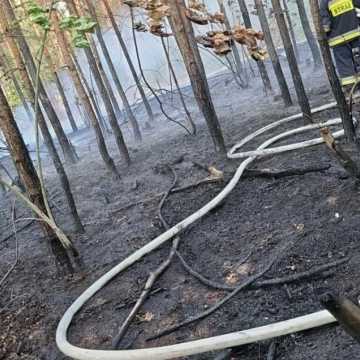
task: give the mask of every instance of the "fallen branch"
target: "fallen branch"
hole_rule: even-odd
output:
[[[147,280],[144,288],[141,294],[133,308],[121,326],[117,334],[114,338],[112,342],[113,348],[117,349],[120,343],[127,331],[132,321],[148,297],[155,282],[168,267],[170,264],[175,254],[179,244],[180,239],[178,236],[174,238],[170,252],[168,256],[159,266],[155,271],[150,274]],[[173,183],[169,189],[164,195],[159,205],[158,211],[158,215],[162,224],[167,231],[169,227],[166,221],[163,217],[162,213],[162,209],[165,202],[172,190],[175,186],[178,179],[176,174],[174,170],[170,167],[174,177]]]
[[[246,178],[258,177],[267,178],[278,179],[291,176],[300,176],[304,175],[308,173],[320,172],[328,170],[332,167],[329,163],[328,165],[318,166],[310,166],[302,169],[298,168],[291,169],[287,170],[280,170],[260,169],[262,170],[254,169],[247,169],[245,172],[243,177]]]
[[[235,296],[241,291],[246,288],[247,288],[271,269],[274,264],[278,259],[281,254],[286,250],[293,241],[291,242],[286,242],[275,255],[271,260],[261,271],[254,275],[250,277],[245,281],[234,289],[231,293],[226,296],[216,304],[207,310],[180,323],[166,329],[153,336],[147,338],[146,341],[157,339],[161,337],[169,334],[183,327],[193,323],[202,319],[210,315],[217,310]]]
[[[172,194],[182,192],[191,189],[193,189],[205,184],[212,184],[217,183],[221,181],[221,179],[210,178],[206,178],[197,182],[187,185],[175,188],[169,193]],[[124,211],[136,206],[141,205],[152,202],[165,195],[167,193],[165,192],[161,192],[151,197],[134,202],[126,205],[118,209],[112,211],[111,214],[113,215],[119,212]]]
[[[281,277],[263,280],[254,282],[251,286],[253,288],[258,288],[268,286],[280,285],[298,281],[303,280],[341,265],[349,261],[349,258],[344,258],[330,263],[318,266],[306,271]],[[198,272],[192,269],[182,256],[177,252],[176,256],[177,255],[182,265],[187,272],[194,277],[203,284],[211,288],[219,290],[232,291],[236,289],[236,286],[231,286],[224,284],[220,284],[210,280],[206,278]]]

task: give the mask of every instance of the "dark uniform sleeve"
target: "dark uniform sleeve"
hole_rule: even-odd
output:
[[[360,0],[353,0],[354,7],[359,8],[360,10]]]
[[[321,23],[325,32],[330,32],[331,30],[331,15],[328,6],[329,0],[321,0],[320,5],[320,11]],[[360,0],[356,0],[356,1],[360,3]]]

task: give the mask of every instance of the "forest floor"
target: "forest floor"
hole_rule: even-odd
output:
[[[328,272],[290,284],[245,289],[208,318],[154,341],[146,341],[147,337],[208,308],[224,297],[228,292],[206,287],[186,272],[177,258],[155,285],[156,293],[150,297],[130,328],[121,346],[134,348],[157,346],[222,334],[291,318],[319,310],[318,292],[325,287],[342,292],[354,300],[360,295],[360,280],[358,266],[360,262],[359,221],[360,188],[343,171],[323,146],[287,153],[256,161],[251,168],[279,170],[320,166],[327,170],[276,179],[250,178],[243,179],[223,204],[182,234],[179,252],[194,269],[213,281],[235,285],[261,269],[284,243],[292,243],[262,279],[268,279],[296,273],[348,257],[345,263]],[[99,156],[92,132],[83,130],[71,137],[81,158],[80,164],[66,167],[79,210],[86,227],[86,235],[74,235],[63,195],[52,165],[46,166],[46,183],[59,225],[71,235],[85,262],[85,272],[74,276],[59,277],[37,224],[33,223],[18,233],[19,263],[0,289],[0,359],[59,360],[64,358],[57,349],[54,339],[57,324],[68,306],[91,284],[113,266],[163,232],[157,214],[160,198],[154,196],[167,190],[173,180],[170,173],[162,171],[164,165],[171,164],[178,177],[178,187],[194,183],[208,176],[207,172],[193,164],[212,165],[226,174],[224,182],[208,184],[170,195],[165,204],[163,214],[169,224],[173,225],[198,209],[216,195],[231,177],[240,162],[226,160],[215,154],[209,134],[190,94],[186,89],[191,110],[198,127],[198,137],[187,136],[181,128],[158,117],[151,130],[144,131],[145,142],[138,144],[131,142],[131,133],[125,128],[126,136],[131,143],[132,166],[125,168],[109,135],[110,149],[122,174],[122,181],[115,181],[107,174]],[[71,342],[83,347],[109,349],[114,335],[140,293],[148,276],[169,253],[169,243],[148,256],[115,279],[93,299],[75,319],[70,336]],[[258,78],[253,79],[250,89],[238,90],[228,73],[210,80],[212,95],[221,122],[228,147],[262,126],[299,111],[297,105],[284,110],[282,102],[264,94]],[[329,326],[277,339],[277,359],[310,360],[359,359],[359,347],[339,326]],[[15,237],[11,235],[13,226],[10,215],[14,200],[11,194],[0,195],[0,279],[14,261]],[[302,69],[308,94],[314,106],[328,103],[332,98],[324,74],[303,63]],[[270,342],[263,342],[239,348],[234,358],[245,360],[265,359]],[[31,217],[30,213],[16,202],[16,218]],[[326,111],[316,117],[324,119],[335,117],[336,111]],[[188,357],[187,359],[213,359],[214,353]],[[248,147],[253,148],[270,135],[266,133]],[[153,200],[123,209],[126,205],[148,198]],[[19,230],[28,220],[15,223]],[[276,131],[300,125],[300,121]]]

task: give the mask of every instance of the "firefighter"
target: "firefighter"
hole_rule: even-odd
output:
[[[360,0],[320,0],[320,12],[323,28],[327,35],[329,46],[332,47],[337,69],[345,94],[347,95],[353,86],[360,78],[360,30],[359,26],[360,16]]]

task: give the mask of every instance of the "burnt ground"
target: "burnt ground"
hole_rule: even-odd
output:
[[[208,318],[155,341],[146,343],[145,338],[168,326],[183,320],[207,308],[225,296],[225,292],[208,288],[187,274],[177,259],[155,285],[159,292],[149,298],[121,345],[134,347],[157,346],[245,329],[306,314],[321,309],[318,299],[318,291],[328,288],[344,293],[355,301],[360,294],[358,270],[360,259],[359,199],[360,189],[344,172],[323,146],[279,155],[254,162],[253,168],[287,169],[330,165],[329,170],[278,179],[249,178],[242,180],[223,204],[182,234],[179,251],[192,267],[208,278],[220,282],[239,283],[260,269],[283,243],[292,243],[263,278],[270,278],[298,272],[345,257],[350,257],[349,261],[332,272],[290,284],[243,291]],[[110,137],[108,141],[123,180],[116,182],[108,175],[99,158],[93,136],[90,131],[83,131],[71,137],[82,159],[79,164],[67,167],[80,214],[86,226],[86,235],[74,235],[61,190],[52,167],[46,166],[47,186],[59,225],[71,235],[82,255],[85,265],[85,272],[72,277],[58,275],[38,226],[33,224],[18,233],[20,256],[18,265],[0,290],[0,359],[64,359],[57,349],[54,340],[56,326],[65,310],[84,289],[113,266],[162,232],[157,213],[159,198],[125,210],[119,210],[125,205],[150,197],[168,189],[172,180],[170,174],[161,171],[162,165],[177,162],[173,166],[178,176],[178,186],[189,184],[205,178],[208,174],[194,165],[193,161],[207,165],[213,165],[224,172],[226,182],[241,161],[227,161],[214,153],[209,135],[187,88],[188,101],[199,128],[198,137],[188,136],[175,125],[159,118],[150,130],[145,131],[146,140],[141,144],[130,143],[133,164],[127,169],[122,162]],[[169,245],[165,245],[119,276],[97,295],[75,319],[70,336],[73,343],[90,348],[110,348],[112,337],[131,308],[131,303],[139,295],[148,275],[168,255]],[[228,73],[210,80],[214,100],[229,147],[257,128],[298,111],[296,105],[285,110],[281,102],[263,94],[258,79],[254,79],[249,90],[238,90]],[[307,360],[312,359],[359,359],[359,346],[339,327],[330,326],[278,339],[277,359]],[[224,187],[224,182],[206,185],[171,195],[166,202],[163,212],[168,224],[174,224],[195,211],[211,199]],[[10,209],[13,202],[11,193],[1,196],[0,237],[0,275],[5,273],[14,260],[15,237],[4,240],[11,232]],[[325,104],[332,99],[323,73],[303,64],[306,88],[313,105]],[[265,359],[269,342],[240,347],[235,358],[246,360]],[[17,218],[30,217],[30,213],[17,202]],[[211,359],[215,354],[202,354],[188,359]],[[317,117],[328,118],[336,116],[335,112],[327,111]],[[251,148],[266,139],[266,134],[255,141]],[[125,126],[125,134],[131,143],[131,135]],[[275,134],[287,127],[271,132]],[[21,229],[23,221],[16,224]],[[288,126],[300,125],[300,121]]]

